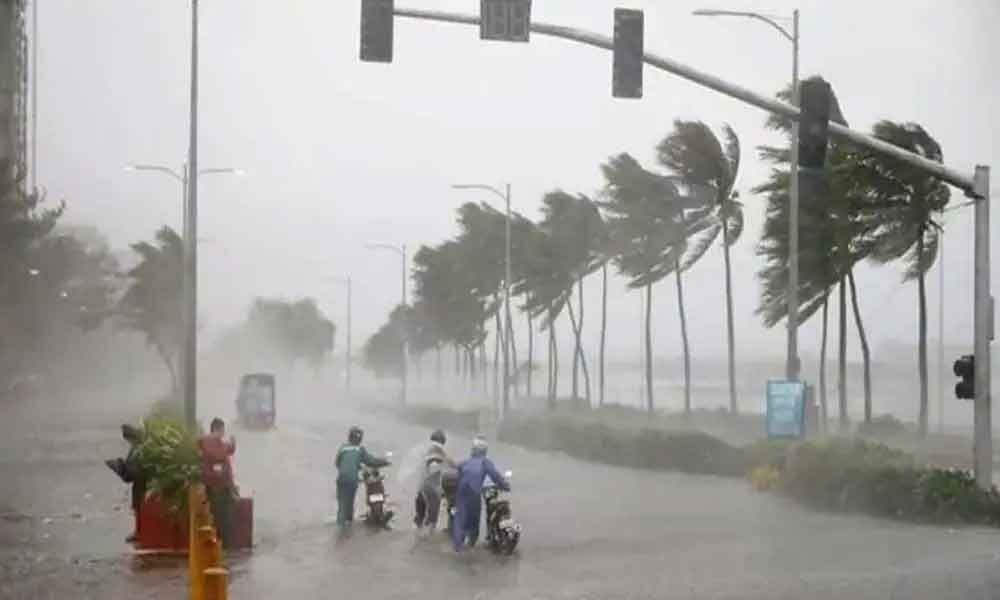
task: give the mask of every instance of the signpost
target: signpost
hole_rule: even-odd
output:
[[[769,380],[767,386],[766,427],[768,438],[773,439],[799,439],[805,436],[806,396],[806,385],[803,381]]]

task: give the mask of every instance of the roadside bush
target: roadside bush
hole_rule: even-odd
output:
[[[933,469],[916,466],[909,455],[884,445],[859,439],[839,439],[797,445],[789,454],[776,487],[779,491],[811,506],[831,510],[864,512],[871,515],[926,522],[1000,525],[1000,496],[995,488],[989,491],[979,490],[972,475],[965,471]]]
[[[196,434],[183,425],[183,421],[166,416],[154,415],[143,421],[143,437],[139,446],[138,457],[140,468],[145,474],[147,479],[147,493],[159,495],[168,508],[174,512],[186,507],[188,486],[200,480],[200,464]]]
[[[901,435],[907,432],[905,424],[901,421],[889,414],[885,414],[873,418],[869,423],[862,422],[858,425],[857,430],[858,435],[873,438],[883,439]]]

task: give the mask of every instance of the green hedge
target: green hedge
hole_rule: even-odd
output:
[[[689,473],[741,476],[748,470],[747,453],[705,433],[694,431],[672,431],[651,428],[633,429],[613,428],[601,423],[578,421],[556,417],[510,417],[501,424],[498,435],[501,441],[541,450],[557,450],[579,459],[618,466],[662,470],[674,470]]]
[[[838,438],[825,441],[795,445],[789,453],[777,485],[777,491],[818,508],[846,511],[857,511],[880,516],[938,523],[958,523],[1000,526],[1000,495],[995,488],[988,491],[980,489],[969,472],[955,469],[936,469],[917,466],[909,455],[884,445],[859,439]]]
[[[643,427],[615,420],[614,427],[592,418],[559,412],[540,416],[510,416],[500,424],[499,437],[504,442],[543,451],[559,451],[585,461],[624,467],[735,477],[748,476],[753,469],[762,468],[776,474],[771,490],[818,509],[855,512],[919,522],[970,524],[1000,526],[1000,494],[995,488],[987,492],[978,488],[971,474],[966,470],[929,468],[917,465],[910,454],[861,438],[838,438],[809,442],[763,440],[739,448],[700,431]],[[405,408],[402,416],[409,421],[457,431],[477,431],[478,413],[426,407]]]

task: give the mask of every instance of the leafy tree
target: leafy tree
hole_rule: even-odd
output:
[[[864,215],[870,232],[865,244],[873,260],[883,264],[900,260],[904,263],[904,281],[917,281],[919,320],[918,370],[920,379],[919,434],[926,436],[928,425],[927,321],[925,276],[937,258],[941,225],[935,219],[950,201],[950,190],[939,180],[896,159],[859,149],[851,157],[851,174],[855,181],[858,193],[867,195],[870,210]],[[882,121],[873,126],[873,134],[878,138],[934,161],[941,162],[943,158],[940,144],[919,124]]]
[[[865,241],[869,228],[865,214],[870,208],[868,200],[858,193],[858,187],[852,176],[852,158],[855,148],[842,140],[831,138],[825,168],[819,172],[799,170],[800,211],[799,216],[799,325],[822,309],[824,314],[820,370],[820,402],[823,415],[828,414],[825,388],[827,303],[832,287],[840,285],[839,304],[838,403],[841,428],[846,429],[848,421],[846,387],[846,289],[853,277],[853,267],[868,254],[868,247]],[[767,195],[767,206],[764,226],[757,253],[765,259],[765,266],[757,273],[762,285],[761,302],[758,311],[767,327],[772,327],[788,316],[787,298],[789,249],[788,226],[790,147],[761,146],[759,150],[760,158],[774,165],[767,181],[755,187],[753,192]],[[871,418],[871,402],[870,351],[854,290],[852,306],[861,344],[864,363],[866,420]],[[767,122],[768,127],[784,133],[791,144],[791,120],[781,116],[771,116]],[[846,125],[835,94],[832,99],[831,120]],[[791,90],[787,88],[777,94],[780,99],[790,100]]]
[[[403,347],[404,342],[403,333],[408,327],[406,323],[410,309],[400,304],[390,312],[388,321],[379,328],[366,342],[363,349],[363,365],[373,372],[377,378],[402,377],[404,356]]]
[[[140,258],[139,263],[127,273],[129,284],[116,306],[115,312],[122,327],[141,333],[163,361],[170,374],[172,391],[176,394],[179,389],[178,361],[183,337],[182,294],[183,245],[181,237],[172,229],[166,226],[157,231],[154,242],[141,242],[133,244],[131,248]]]
[[[646,170],[629,154],[620,154],[610,159],[602,168],[606,180],[605,199],[601,204],[606,214],[610,238],[619,271],[629,277],[628,287],[646,290],[645,336],[647,408],[652,413],[654,406],[652,375],[651,309],[652,303],[652,285],[672,273],[678,276],[698,257],[697,247],[693,252],[687,241],[701,234],[710,226],[711,199],[703,186],[685,184],[688,193],[682,193],[680,178],[662,176]],[[690,358],[686,340],[686,325],[683,306],[683,288],[678,280],[678,308],[681,316],[685,363],[685,410],[690,411]]]
[[[309,298],[291,302],[279,299],[256,298],[252,303],[246,323],[246,328],[260,334],[265,342],[279,349],[279,354],[287,360],[291,369],[298,360],[303,360],[318,369],[327,355],[333,351],[335,331],[335,325],[326,318],[318,308],[315,300]]]
[[[709,187],[713,194],[714,202],[712,212],[705,216],[706,226],[694,243],[689,263],[695,263],[721,234],[725,274],[726,309],[730,410],[734,415],[738,411],[735,378],[735,351],[730,249],[741,236],[743,229],[743,207],[734,188],[740,164],[740,146],[738,136],[728,125],[723,128],[725,146],[704,122],[675,120],[673,131],[656,147],[660,164],[681,178],[685,183]]]

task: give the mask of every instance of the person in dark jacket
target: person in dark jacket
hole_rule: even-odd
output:
[[[127,544],[135,542],[139,534],[141,509],[145,498],[146,490],[146,478],[139,461],[139,451],[144,435],[143,430],[128,424],[122,424],[121,429],[123,438],[129,445],[129,450],[125,459],[120,458],[108,460],[104,463],[121,478],[123,482],[131,484],[131,504],[135,517],[133,532],[128,535],[126,539]]]
[[[452,542],[456,552],[461,552],[465,545],[474,546],[478,539],[482,506],[481,496],[483,484],[487,475],[501,490],[510,491],[510,485],[486,456],[488,448],[485,438],[477,436],[473,442],[470,458],[462,462],[458,467],[459,478],[456,499],[456,513],[452,530]]]
[[[210,433],[197,441],[201,460],[201,474],[202,482],[205,486],[216,529],[222,541],[223,547],[227,549],[231,548],[232,537],[231,533],[233,508],[236,492],[231,459],[236,450],[235,438],[231,436],[228,440],[224,439],[225,433],[225,423],[219,418],[214,418],[210,426]]]
[[[341,529],[348,528],[353,523],[355,498],[359,482],[359,474],[363,464],[375,468],[380,468],[390,465],[389,461],[375,457],[369,454],[362,444],[363,432],[360,427],[354,426],[349,429],[348,442],[340,446],[335,458],[335,465],[338,469],[337,488],[337,497],[338,505],[337,524]]]

